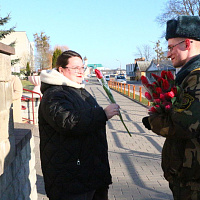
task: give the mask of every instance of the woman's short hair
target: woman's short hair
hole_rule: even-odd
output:
[[[68,51],[64,51],[60,56],[58,56],[56,64],[56,68],[58,69],[60,67],[65,68],[68,63],[69,58],[74,57],[79,57],[82,61],[82,59],[81,55],[76,52],[71,50],[66,50]]]

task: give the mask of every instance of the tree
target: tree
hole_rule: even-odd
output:
[[[163,51],[161,46],[160,48],[160,41],[159,39],[157,43],[156,41],[156,47],[155,45],[154,49],[156,53],[156,55],[157,59],[156,57],[157,63],[158,65],[160,61],[160,60],[164,60],[168,59],[164,56],[164,52]]]
[[[65,45],[59,46],[61,45],[56,45],[54,48],[54,50],[59,49],[63,52],[70,49],[69,48],[69,47]]]
[[[27,62],[26,69],[26,75],[29,76],[31,75],[31,69],[29,63],[30,62]]]
[[[10,29],[6,30],[0,30],[0,40],[6,37],[6,35],[8,35],[13,32],[14,32],[15,27],[11,27]],[[10,15],[5,16],[7,17],[1,18],[0,16],[0,26],[4,26],[7,22],[8,23],[11,18],[10,19]],[[8,45],[13,47],[15,42],[12,42],[12,43]]]
[[[52,58],[52,68],[55,68],[56,67],[56,63],[58,56],[62,54],[62,52],[63,52],[69,49],[67,46],[60,46],[58,45],[54,47],[54,50]]]
[[[56,48],[53,53],[52,60],[52,68],[55,68],[56,67],[56,63],[58,56],[62,54],[62,53],[61,49]]]
[[[15,31],[14,29],[16,28],[14,26],[9,29],[7,30],[0,30],[0,40],[4,38],[7,38],[5,37]],[[3,26],[10,21],[11,17],[10,19],[10,15],[5,16],[7,17],[1,18],[0,16],[0,26]],[[20,59],[13,59],[12,61],[11,59],[11,64],[12,66],[20,61]],[[8,45],[12,47],[16,46],[15,45],[15,41],[14,41],[9,44]]]
[[[162,25],[166,24],[166,23],[169,19],[176,18],[180,15],[196,15],[200,16],[200,0],[168,0],[165,5],[165,8],[162,14],[159,15],[156,19],[157,22]]]
[[[49,38],[44,32],[39,33],[41,34],[36,33],[33,35],[34,37],[35,44],[37,52],[36,58],[36,62],[37,62],[40,68],[40,70],[47,69],[51,68],[51,56],[49,40],[50,36]]]
[[[141,58],[145,58],[146,61],[149,61],[152,57],[152,48],[148,45],[144,44],[146,45],[144,45],[141,47],[137,46],[137,51],[138,51],[135,55]]]

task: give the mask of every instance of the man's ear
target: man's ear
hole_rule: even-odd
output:
[[[62,75],[63,71],[62,72],[63,68],[62,67],[58,67],[58,73],[59,71]]]
[[[186,39],[185,41],[186,45],[186,50],[189,50],[190,48],[191,43],[190,39]]]

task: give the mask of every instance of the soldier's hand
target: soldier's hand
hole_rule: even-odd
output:
[[[148,120],[149,117],[144,117],[142,120],[143,125],[144,123],[145,128],[148,128],[146,129],[151,130],[151,128],[150,124]]]

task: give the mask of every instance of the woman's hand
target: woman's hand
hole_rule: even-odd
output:
[[[114,115],[119,115],[119,110],[120,108],[118,104],[113,104],[113,103],[109,105],[104,109],[104,110],[106,114],[107,118],[107,119],[111,119]]]

